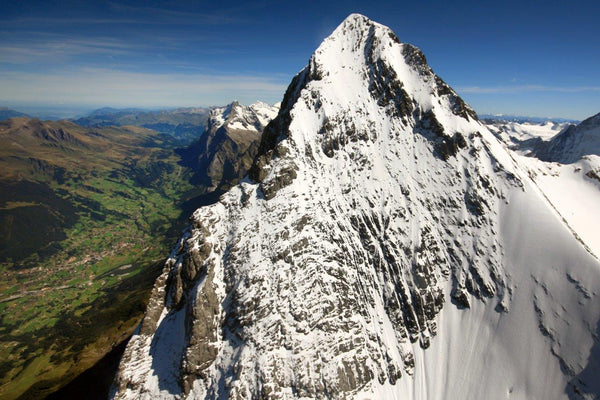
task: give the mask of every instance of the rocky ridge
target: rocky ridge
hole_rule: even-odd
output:
[[[183,151],[184,163],[196,171],[195,182],[208,186],[210,191],[227,189],[245,176],[257,152],[259,140],[264,127],[277,115],[278,105],[272,106],[261,102],[257,102],[249,106],[243,106],[236,101],[224,107],[216,108],[210,112],[205,133],[195,142]]]

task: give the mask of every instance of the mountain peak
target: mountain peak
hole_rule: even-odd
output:
[[[539,143],[534,152],[539,159],[546,161],[552,161],[569,164],[577,161],[582,157],[586,155],[600,155],[600,113],[586,119],[576,126],[572,125],[565,129],[548,141]]]
[[[368,18],[360,14],[350,14],[323,42],[314,53],[313,58],[313,62],[324,65],[330,64],[337,67],[349,67],[366,61],[367,52],[372,52],[374,47],[383,45],[380,50],[384,49],[385,45],[392,45],[383,38],[387,37],[397,44],[401,43],[391,29],[387,27],[372,21]]]
[[[374,23],[374,22],[364,15],[359,13],[350,13],[342,22],[342,24],[347,23],[352,23],[356,22],[366,24],[370,24]]]
[[[265,127],[250,176],[221,197],[218,203],[197,209],[191,218],[192,224],[174,250],[156,286],[140,331],[127,346],[117,384],[116,399],[148,397],[281,399],[286,398],[499,398],[516,389],[516,397],[560,397],[570,377],[554,380],[552,389],[536,372],[545,368],[543,376],[563,376],[563,371],[581,371],[588,355],[569,351],[570,328],[581,332],[596,325],[600,307],[596,299],[580,303],[577,287],[598,264],[555,217],[502,146],[465,103],[427,65],[424,55],[416,47],[401,43],[390,29],[353,13],[317,49],[306,66],[289,84],[277,117]],[[600,293],[600,277],[585,293]],[[492,332],[500,332],[497,340],[490,340]],[[578,316],[595,315],[589,322]]]
[[[381,25],[371,20],[367,17],[361,14],[357,13],[352,13],[346,17],[334,32],[329,36],[334,36],[340,32],[347,33],[350,31],[367,31],[375,25]]]
[[[377,30],[377,34],[384,35],[390,33],[395,36],[392,30],[386,26],[378,23],[359,13],[352,13],[342,21],[329,37],[329,39],[335,38],[339,36],[352,39],[356,39],[357,36],[351,37],[351,33],[367,33],[372,30]]]
[[[589,127],[593,127],[600,126],[600,113],[597,114],[588,118],[581,122],[581,125],[584,126]]]
[[[284,139],[289,139],[288,143],[303,147],[318,145],[330,157],[332,153],[324,133],[334,127],[337,120],[351,114],[366,115],[376,120],[390,118],[399,120],[404,129],[409,128],[432,133],[436,151],[445,158],[455,153],[457,148],[462,145],[462,135],[479,130],[475,112],[440,78],[430,68],[423,53],[417,47],[402,43],[390,28],[374,22],[359,14],[351,14],[323,42],[312,55],[307,66],[294,77],[286,92],[278,117],[264,130],[257,159],[250,171],[250,177],[256,181],[262,181],[267,174],[269,160],[280,153],[275,147]],[[289,138],[289,132],[295,132],[299,137]],[[299,129],[290,129],[294,125],[305,125]]]

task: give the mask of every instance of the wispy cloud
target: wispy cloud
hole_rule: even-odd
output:
[[[177,22],[192,22],[199,24],[219,25],[237,23],[243,21],[238,18],[234,17],[231,13],[227,14],[200,12],[196,12],[189,10],[182,11],[161,7],[137,6],[128,5],[117,3],[111,3],[110,8],[120,14],[133,15],[141,21],[147,21],[151,23],[156,22],[166,22],[170,23]]]
[[[477,94],[512,94],[534,92],[545,92],[568,93],[595,92],[600,92],[600,86],[585,86],[565,87],[555,86],[533,85],[520,85],[518,86],[506,86],[484,87],[477,86],[459,87],[455,88],[457,92],[466,94],[470,93]]]
[[[258,99],[273,102],[281,100],[286,86],[284,81],[257,76],[231,75],[175,74],[141,73],[104,69],[83,68],[75,71],[51,74],[11,72],[0,72],[0,85],[4,101],[19,103],[33,102],[38,103],[59,103],[97,105],[132,106],[148,107],[163,106],[205,105],[223,104],[234,99],[249,103]]]
[[[147,59],[151,59],[153,63],[163,52],[178,52],[179,57],[172,60],[174,64],[182,63],[189,55],[200,56],[219,56],[235,54],[243,54],[244,49],[240,49],[218,38],[213,38],[200,33],[187,37],[172,33],[162,33],[158,35],[153,31],[139,31],[126,35],[110,35],[96,36],[78,32],[68,33],[59,33],[30,30],[16,32],[0,31],[0,67],[4,64],[38,64],[46,68],[54,65],[67,64],[74,61],[82,65],[92,65],[96,60],[87,56],[131,56],[128,58],[120,57],[119,62],[131,61],[140,63]]]
[[[92,55],[118,55],[129,54],[139,46],[116,39],[107,37],[89,38],[76,38],[60,35],[40,35],[40,37],[34,39],[24,38],[17,39],[9,42],[7,41],[0,43],[0,54],[2,54],[1,62],[14,64],[38,62],[54,63],[61,62],[68,62],[70,57]]]
[[[70,26],[79,25],[96,25],[119,24],[145,24],[162,23],[159,21],[146,21],[140,18],[122,18],[118,17],[112,18],[101,18],[79,17],[74,18],[54,17],[17,17],[19,18],[5,19],[0,19],[0,23],[5,26],[9,25],[20,26],[24,25],[29,26],[41,26],[66,25]]]
[[[175,24],[194,25],[227,25],[249,21],[228,15],[222,15],[206,13],[176,11],[167,9],[148,7],[136,7],[119,4],[112,9],[117,13],[110,14],[105,17],[100,17],[78,16],[69,18],[52,16],[32,16],[12,18],[0,18],[0,23],[5,26],[67,26],[71,27],[76,26],[85,25],[171,25]]]

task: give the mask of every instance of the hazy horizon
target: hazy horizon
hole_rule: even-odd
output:
[[[145,112],[150,112],[179,109],[182,108],[207,108],[222,107],[238,99],[233,99],[227,103],[217,104],[193,105],[169,106],[139,107],[132,106],[130,107],[123,107],[107,105],[100,105],[89,107],[79,107],[75,105],[23,105],[15,107],[0,101],[0,108],[6,108],[23,113],[36,118],[53,120],[66,119],[75,119],[88,116],[92,112],[105,108],[119,110],[126,110],[128,109]],[[581,121],[593,115],[590,115],[584,118],[573,118],[561,116],[516,114],[502,113],[491,113],[479,112],[475,110],[480,118],[495,117],[525,118],[574,121]],[[248,105],[257,101],[264,101],[259,98],[251,102],[240,102],[241,104]],[[275,104],[276,102],[269,104]]]

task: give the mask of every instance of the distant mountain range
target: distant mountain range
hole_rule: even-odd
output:
[[[160,133],[169,135],[176,139],[180,144],[185,145],[190,143],[201,136],[205,129],[210,108],[181,108],[170,110],[149,111],[132,108],[122,109],[106,108],[102,108],[91,112],[88,116],[73,120],[80,125],[90,127],[108,126],[112,125],[121,126],[125,126],[132,125],[152,129]]]
[[[600,113],[583,121],[577,125],[570,125],[548,141],[539,144],[535,150],[536,156],[543,161],[552,161],[567,164],[576,162],[585,155],[600,155]]]
[[[518,116],[513,115],[495,114],[479,114],[479,119],[486,121],[502,121],[524,123],[524,122],[537,123],[547,122],[568,123],[576,123],[580,122],[579,120],[564,118],[542,117]]]
[[[0,107],[0,120],[3,120],[16,117],[27,117],[28,115],[24,113],[17,111],[7,107]]]
[[[93,111],[83,117],[71,120],[81,126],[90,127],[121,126],[137,126],[155,130],[159,133],[168,135],[173,137],[179,145],[186,145],[199,138],[204,131],[211,108],[182,108],[152,111],[135,108],[125,108],[121,109],[105,107]],[[6,107],[0,107],[0,121],[17,117],[27,117],[31,115]],[[61,120],[58,118],[48,118],[44,116],[44,119],[55,120]]]
[[[573,125],[568,122],[559,122],[551,121],[537,122],[518,120],[508,120],[486,119],[482,120],[494,135],[509,148],[523,154],[528,154],[542,142],[549,140],[568,127]]]

